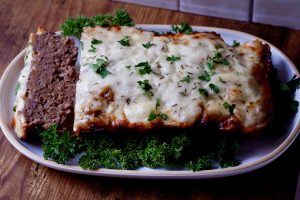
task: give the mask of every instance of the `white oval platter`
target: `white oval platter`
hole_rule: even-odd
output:
[[[180,171],[161,169],[154,169],[143,168],[136,170],[115,170],[109,169],[89,170],[85,170],[79,167],[76,158],[71,161],[66,165],[58,164],[50,160],[45,160],[40,146],[18,139],[11,126],[12,110],[15,97],[14,92],[15,88],[20,72],[23,67],[24,61],[25,49],[15,57],[6,69],[0,81],[0,124],[3,132],[9,142],[20,152],[27,157],[36,162],[51,168],[67,172],[97,176],[132,178],[161,179],[199,179],[214,178],[237,175],[255,170],[268,164],[281,155],[292,143],[298,135],[300,127],[300,112],[297,112],[295,116],[288,122],[287,132],[279,135],[264,137],[254,138],[244,142],[238,154],[238,158],[242,161],[239,166],[222,169],[220,168],[195,172],[189,171]],[[193,31],[213,31],[220,34],[227,44],[231,44],[235,40],[241,43],[252,40],[259,39],[270,45],[272,54],[272,60],[274,67],[278,69],[278,73],[281,80],[286,81],[290,80],[294,74],[299,75],[296,67],[279,49],[265,41],[252,35],[245,33],[228,29],[209,27],[193,26]],[[165,32],[171,30],[171,25],[135,25],[145,30],[152,30]],[[297,91],[295,97],[296,100],[300,101],[300,91]]]

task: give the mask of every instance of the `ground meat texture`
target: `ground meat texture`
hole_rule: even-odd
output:
[[[27,130],[35,130],[38,128],[47,128],[53,124],[58,124],[59,130],[71,130],[73,125],[74,117],[74,107],[76,82],[78,78],[78,73],[75,68],[75,66],[77,55],[77,49],[75,46],[75,42],[71,39],[56,35],[50,32],[45,32],[34,37],[33,42],[33,53],[32,70],[28,79],[25,106],[23,112],[26,122],[28,125]]]

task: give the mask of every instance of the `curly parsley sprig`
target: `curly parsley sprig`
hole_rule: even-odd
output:
[[[193,33],[193,29],[192,28],[189,24],[185,23],[181,23],[180,25],[172,25],[171,27],[173,32],[178,33],[190,34]]]
[[[57,124],[53,124],[46,130],[40,133],[40,135],[42,142],[42,146],[43,154],[45,159],[52,159],[56,162],[62,164],[66,163],[69,159],[73,158],[80,151],[79,144],[79,138],[75,137],[72,136],[69,132],[65,132],[61,134],[58,132],[58,128]]]
[[[123,9],[120,9],[116,10],[115,15],[105,14],[101,14],[94,16],[90,18],[89,17],[81,16],[73,18],[69,18],[62,23],[61,26],[62,34],[65,36],[75,36],[79,38],[80,38],[82,32],[84,27],[88,27],[103,26],[105,27],[110,26],[134,26],[134,23],[132,19],[127,11]]]

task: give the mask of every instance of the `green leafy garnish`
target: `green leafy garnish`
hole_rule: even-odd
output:
[[[118,41],[122,46],[130,46],[130,37],[129,36],[125,36],[125,37]]]
[[[75,36],[79,38],[80,38],[82,32],[84,27],[94,27],[95,25],[93,21],[93,19],[82,16],[80,16],[76,18],[69,18],[63,22],[63,23],[60,28],[61,28],[63,36]]]
[[[90,18],[82,16],[75,18],[69,18],[63,22],[61,26],[62,34],[65,36],[77,36],[79,39],[80,37],[84,27],[88,27],[103,26],[105,27],[110,26],[132,26],[135,24],[134,23],[126,10],[122,9],[117,9],[114,16],[109,14],[100,14]]]
[[[240,43],[234,40],[233,41],[232,47],[236,47],[240,45]]]
[[[216,64],[230,65],[228,64],[230,64],[228,60],[222,57],[222,54],[219,52],[215,52],[215,53],[212,59],[210,56],[207,60],[207,63],[208,69],[213,70]]]
[[[198,78],[201,80],[209,82],[211,79],[209,72],[208,73],[205,69],[203,72]]]
[[[223,59],[222,63],[224,64],[222,65],[229,65],[230,64],[228,60],[227,59]]]
[[[95,47],[91,45],[91,49],[88,50],[88,52],[95,53],[96,51],[96,47]]]
[[[281,91],[286,92],[288,92],[290,89],[288,85],[286,84],[288,83],[281,83],[280,86]]]
[[[179,25],[172,25],[171,27],[173,32],[178,33],[190,34],[194,32],[193,31],[190,25],[186,23],[182,23]]]
[[[221,44],[217,44],[216,46],[215,44],[215,47],[217,50],[223,48],[224,48]]]
[[[21,86],[20,82],[17,82],[17,84],[15,90],[15,95],[17,95],[18,91],[19,91]]]
[[[13,110],[13,112],[16,112],[16,107],[18,106],[14,105]]]
[[[130,69],[132,67],[129,65],[124,67],[128,68],[126,69]]]
[[[218,59],[222,58],[222,54],[219,52],[215,52],[215,54],[213,58],[214,60],[218,60]]]
[[[209,57],[207,60],[207,65],[209,70],[213,70],[214,68],[214,60],[213,59]]]
[[[96,137],[94,138],[88,138],[83,145],[85,146],[86,150],[84,154],[80,159],[79,162],[80,166],[84,169],[92,169],[94,170],[100,168],[122,169],[125,167],[123,167],[124,163],[122,163],[123,157],[124,156],[121,150],[115,147],[112,140],[108,138],[102,138],[101,140]]]
[[[142,62],[138,63],[136,66],[135,64],[135,68],[138,68],[138,72],[140,75],[149,74],[153,71],[152,70],[151,67],[148,62]]]
[[[57,129],[57,125],[51,125],[48,129],[40,133],[40,136],[42,141],[42,145],[43,155],[45,159],[52,159],[56,162],[62,164],[66,163],[69,159],[73,158],[79,151],[79,139],[76,137],[71,136],[70,132],[59,133]]]
[[[183,82],[190,83],[191,79],[192,79],[190,75],[187,75],[187,76],[180,80],[180,82]]]
[[[177,56],[172,55],[170,56],[169,56],[165,59],[170,62],[171,62],[171,64],[176,61],[180,60],[181,58]]]
[[[208,97],[208,93],[206,89],[200,88],[199,91],[200,95],[204,97]]]
[[[95,53],[96,51],[96,47],[94,45],[100,44],[103,42],[100,40],[96,40],[98,39],[93,38],[91,42],[91,49],[87,50],[90,52]]]
[[[226,81],[224,81],[219,75],[219,81],[223,83],[226,83]]]
[[[52,159],[59,163],[65,163],[79,153],[83,153],[78,162],[81,168],[94,170],[99,168],[118,169],[137,169],[143,166],[154,168],[174,168],[176,169],[184,167],[195,171],[212,168],[212,163],[219,163],[222,168],[238,165],[239,161],[234,157],[239,148],[239,143],[229,138],[227,138],[222,134],[208,134],[202,135],[177,132],[171,135],[157,134],[142,134],[144,135],[121,134],[117,135],[109,133],[96,134],[96,133],[82,136],[81,139],[72,136],[68,133],[60,133],[57,129],[57,125],[51,125],[49,129],[44,131],[40,134],[42,141],[42,147],[45,159]],[[162,120],[168,119],[165,114],[152,112],[152,118]]]
[[[160,105],[160,99],[157,99],[156,101],[155,108],[156,106],[156,111]]]
[[[193,170],[194,172],[197,171],[208,169],[211,169],[212,167],[213,161],[212,163],[213,159],[213,154],[209,154],[211,155],[206,155],[199,157],[194,160],[189,162],[189,163],[186,164],[186,168],[189,169]]]
[[[220,90],[219,87],[211,83],[212,84],[209,84],[210,89],[215,93],[218,94]]]
[[[229,104],[228,102],[224,102],[223,105],[224,108],[230,111],[228,112],[232,115],[234,110],[236,106],[235,104]]]
[[[235,156],[237,152],[240,148],[240,144],[236,141],[226,140],[222,140],[218,145],[217,155],[217,160],[219,160],[219,165],[220,163],[221,168],[225,168],[239,165],[241,163]]]
[[[26,65],[28,60],[28,53],[26,53],[24,59],[24,65]]]
[[[147,42],[149,43],[142,44],[144,48],[148,49],[155,44],[153,43]]]
[[[165,114],[160,112],[159,113],[155,113],[153,110],[149,115],[148,117],[148,121],[151,121],[155,119],[163,120],[167,120],[168,118],[169,117]]]
[[[100,168],[121,169],[136,169],[142,166],[155,168],[160,167],[174,167],[174,161],[182,156],[189,142],[188,138],[184,135],[179,135],[167,140],[162,140],[156,136],[146,136],[141,138],[137,137],[135,138],[129,137],[123,138],[124,142],[122,146],[112,138],[105,135],[103,136],[99,136],[95,138],[88,138],[85,143],[86,151],[79,161],[81,167],[85,169],[96,169]]]
[[[147,138],[146,139],[143,146],[138,152],[138,157],[141,161],[142,165],[149,167],[155,168],[163,166],[172,168],[176,165],[174,161],[180,158],[183,154],[185,149],[189,142],[187,137],[183,135],[179,135],[181,136],[176,136],[172,138],[173,139],[167,141],[163,141],[158,138],[154,136],[151,136]]]
[[[98,59],[96,60],[96,64],[91,64],[90,66],[93,70],[93,71],[101,76],[101,78],[105,78],[108,75],[112,73],[110,72],[106,69],[107,64],[108,66],[108,60],[106,56],[105,59]]]
[[[286,83],[284,83],[280,84],[282,90],[284,91],[288,91],[295,92],[296,90],[300,88],[300,78],[298,78],[296,77],[298,76],[294,75],[291,80]]]
[[[281,102],[282,101],[279,105],[286,109],[286,111],[290,111],[293,112],[297,110],[299,105],[299,103],[295,100],[293,98],[295,91],[300,88],[300,78],[299,78],[295,75],[286,83],[282,83],[282,82],[278,80],[273,84],[278,84],[277,88],[279,89],[275,91],[277,96],[283,97],[284,96],[286,98],[280,98]]]
[[[92,46],[93,45],[101,44],[102,42],[103,41],[93,38],[91,42]]]
[[[291,100],[291,101],[288,108],[290,111],[297,111],[297,110],[299,106],[299,102],[295,100]]]
[[[115,13],[115,15],[112,19],[112,23],[111,21],[112,26],[133,26],[135,25],[129,14],[126,10],[122,9],[117,9]]]
[[[149,91],[152,90],[152,86],[149,84],[149,80],[142,80],[144,81],[139,81],[137,82],[139,87],[144,90],[144,95],[148,96],[152,96],[154,95],[153,92]]]

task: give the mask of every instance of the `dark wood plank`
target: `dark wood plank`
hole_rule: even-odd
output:
[[[282,49],[285,54],[292,60],[298,69],[299,71],[300,67],[300,30],[289,30],[283,46]]]
[[[93,177],[60,172],[40,165],[31,161],[19,153],[10,145],[1,132],[0,137],[0,199],[221,199],[293,199],[297,176],[300,165],[298,157],[299,145],[299,140],[279,159],[270,165],[257,171],[234,177],[210,180],[183,180],[179,181],[153,180],[134,180],[110,178]],[[181,22],[187,22],[194,25],[210,26],[228,28],[243,31],[264,38],[280,48],[299,66],[300,62],[299,54],[300,50],[300,31],[294,31],[279,27],[201,16],[160,9],[101,0],[60,0],[45,1],[41,0],[32,1],[24,0],[0,0],[0,76],[8,64],[26,45],[30,32],[34,32],[39,25],[51,30],[59,30],[59,26],[67,17],[82,15],[90,16],[100,13],[111,13],[117,8],[126,8],[137,23],[162,24],[177,24]]]

